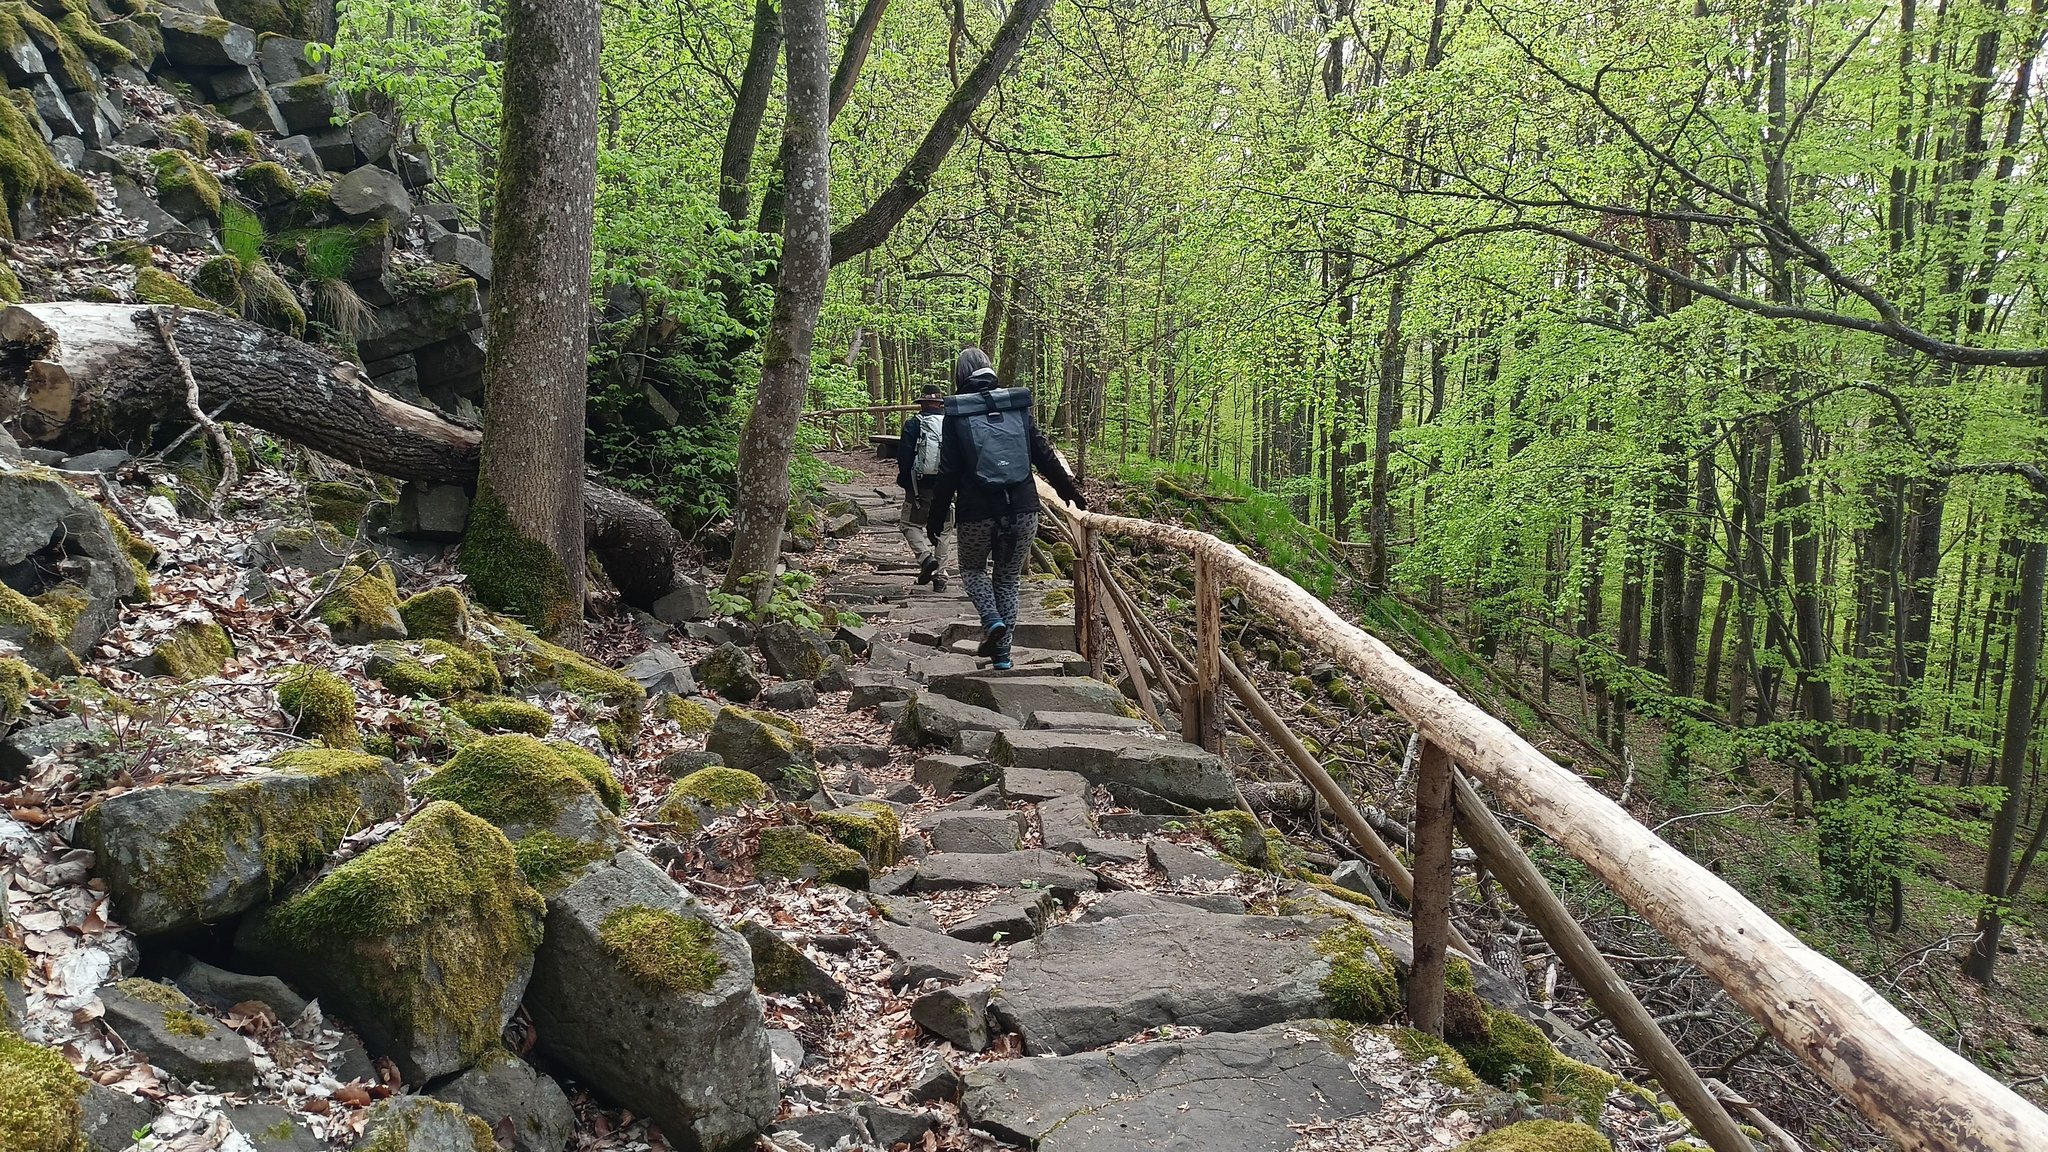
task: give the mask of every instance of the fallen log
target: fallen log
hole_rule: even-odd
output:
[[[345,463],[398,480],[474,485],[482,433],[375,389],[358,367],[312,346],[258,326],[212,313],[180,309],[175,320],[175,342],[190,365],[202,408],[300,444]],[[10,415],[27,442],[75,451],[116,443],[146,450],[163,422],[187,411],[185,376],[167,350],[151,307],[70,302],[14,305],[0,313],[0,419]],[[644,607],[675,588],[681,576],[682,538],[657,510],[611,489],[585,481],[586,539],[627,602]]]

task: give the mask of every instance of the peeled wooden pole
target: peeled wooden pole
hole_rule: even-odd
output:
[[[1446,946],[1451,905],[1453,807],[1452,780],[1455,770],[1448,756],[1439,747],[1424,741],[1421,751],[1415,798],[1415,884],[1411,904],[1413,957],[1406,995],[1411,1027],[1439,1038],[1443,1034]]]
[[[1964,1152],[2041,1152],[2048,1143],[2048,1115],[1921,1030],[1852,973],[1818,953],[1719,878],[1638,823],[1627,812],[1523,740],[1500,721],[1423,673],[1300,587],[1209,534],[1152,522],[1070,510],[1050,502],[1104,536],[1141,540],[1210,559],[1219,579],[1233,585],[1278,624],[1339,663],[1535,827],[1582,862],[1765,1027],[1785,1048],[1906,1148]]]
[[[1560,959],[1715,1152],[1753,1152],[1752,1147],[1709,1088],[1648,1013],[1490,809],[1471,782],[1451,766],[1448,757],[1425,742],[1422,768],[1426,774],[1433,750],[1449,783],[1454,778],[1457,825],[1481,860],[1556,951]]]

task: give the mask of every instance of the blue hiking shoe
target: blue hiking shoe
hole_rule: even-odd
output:
[[[977,649],[977,655],[994,656],[1001,652],[1007,664],[1011,627],[1005,622],[998,620],[987,625],[985,636]]]

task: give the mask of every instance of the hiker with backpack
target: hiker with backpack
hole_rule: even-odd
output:
[[[955,394],[945,401],[940,460],[925,532],[936,542],[950,512],[957,511],[954,533],[961,581],[980,614],[985,634],[979,649],[999,671],[1011,668],[1011,638],[1017,616],[1022,575],[1039,522],[1040,501],[1032,476],[1034,467],[1060,496],[1079,509],[1086,506],[1079,487],[1034,422],[1032,394],[1028,388],[997,388],[997,374],[985,352],[971,344],[957,356],[953,378]]]
[[[904,422],[899,436],[897,485],[906,492],[900,518],[900,530],[919,563],[918,584],[931,584],[937,592],[945,592],[948,586],[944,565],[946,538],[939,534],[928,535],[926,529],[940,465],[944,399],[938,384],[928,384],[923,388],[917,413]]]

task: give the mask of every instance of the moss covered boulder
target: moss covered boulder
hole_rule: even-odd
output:
[[[20,588],[0,582],[0,640],[15,645],[28,665],[47,675],[67,675],[76,670],[76,659],[89,651],[118,619],[120,602],[139,593],[138,567],[100,508],[46,471],[0,471],[0,571],[21,582]],[[62,573],[62,580],[47,579],[49,573]]]
[[[352,686],[338,675],[319,667],[301,665],[289,669],[278,683],[277,694],[279,709],[283,711],[294,734],[332,748],[355,749],[363,746],[355,717],[357,699]]]
[[[591,703],[614,711],[621,727],[636,734],[646,702],[646,691],[637,683],[614,670],[603,667],[574,652],[548,642],[517,622],[501,617],[493,618],[504,641],[497,650],[498,662],[507,683],[525,689],[539,691],[554,687]]]
[[[281,754],[260,774],[228,782],[143,788],[103,800],[81,817],[76,843],[95,852],[95,871],[108,885],[119,920],[142,936],[170,933],[232,918],[269,898],[305,869],[321,864],[346,835],[397,814],[406,801],[403,775],[393,763],[380,757],[332,749],[298,749]]]
[[[633,851],[591,870],[551,901],[543,944],[526,998],[545,1055],[604,1095],[658,1123],[675,1146],[719,1150],[751,1148],[753,1137],[773,1119],[780,1103],[748,944],[678,887],[659,867]]]
[[[756,643],[770,672],[775,676],[788,680],[811,682],[824,674],[832,655],[827,637],[821,633],[809,631],[786,621],[775,621],[764,626],[757,632]]]
[[[553,725],[553,716],[545,709],[526,701],[508,697],[494,696],[474,700],[454,702],[450,707],[465,723],[483,733],[520,733],[537,737],[547,736]]]
[[[503,686],[493,661],[444,640],[426,640],[414,642],[382,641],[376,644],[365,668],[365,673],[398,695],[426,699],[446,700],[476,692],[495,692]]]
[[[179,623],[157,640],[153,651],[137,663],[136,670],[148,676],[164,676],[186,681],[219,675],[234,654],[234,645],[224,629],[213,620],[187,620]]]
[[[129,1048],[144,1054],[151,1063],[183,1081],[205,1084],[224,1091],[249,1091],[257,1083],[257,1069],[248,1046],[241,1037],[212,1018],[173,986],[133,977],[99,989],[107,1023]]]
[[[1483,1031],[1483,1038],[1452,1040],[1473,1072],[1489,1083],[1512,1090],[1519,1090],[1538,1100],[1560,1104],[1588,1121],[1597,1121],[1609,1095],[1620,1085],[1616,1075],[1564,1056],[1556,1050],[1537,1025],[1505,1009],[1487,1006],[1481,1008],[1485,1028],[1465,1031]]]
[[[757,876],[793,880],[815,880],[855,889],[866,889],[871,872],[867,860],[858,852],[807,829],[793,826],[763,828],[758,837],[755,870]]]
[[[370,570],[354,565],[343,566],[333,587],[320,602],[318,615],[340,645],[364,644],[382,640],[402,640],[408,636],[399,610],[399,601],[393,573],[381,564]]]
[[[736,812],[742,807],[761,803],[768,793],[765,783],[751,773],[715,765],[689,773],[672,786],[657,812],[657,818],[685,836],[693,835],[713,819]]]
[[[1586,1124],[1548,1120],[1530,1120],[1507,1126],[1460,1145],[1453,1152],[1611,1152],[1612,1144],[1600,1131]]]
[[[468,641],[473,630],[468,602],[459,589],[448,586],[442,586],[419,593],[405,600],[400,606],[400,613],[410,636],[421,639],[436,639],[460,644]]]
[[[721,699],[737,703],[747,703],[757,698],[763,689],[750,654],[736,644],[728,642],[719,646],[698,661],[694,667],[696,679],[707,689]]]
[[[396,835],[328,873],[311,887],[243,922],[235,944],[246,959],[298,983],[352,1023],[371,1047],[390,1057],[410,1083],[422,1082],[461,1070],[498,1046],[501,1029],[519,1004],[539,945],[546,903],[521,872],[512,844],[495,827],[452,803],[435,802],[416,814]]]
[[[749,772],[770,784],[782,796],[801,798],[813,794],[818,786],[815,745],[790,720],[768,713],[729,707],[720,710],[708,737],[705,750],[719,756],[728,767]]]
[[[430,1097],[403,1095],[380,1101],[371,1108],[361,1134],[352,1146],[353,1152],[495,1152],[497,1147],[489,1125],[458,1104]]]
[[[604,844],[610,849],[624,842],[608,792],[624,800],[604,761],[572,745],[550,744],[521,733],[483,737],[462,748],[452,759],[415,787],[420,796],[453,802],[497,827],[515,843],[543,831],[570,842]]]
[[[835,840],[860,853],[876,871],[893,866],[900,856],[903,838],[898,812],[887,804],[876,801],[859,801],[841,808],[818,812],[814,818],[817,825]]]
[[[84,1152],[85,1144],[80,1128],[80,1097],[87,1091],[87,1082],[73,1071],[61,1052],[35,1045],[9,1030],[0,1029],[0,1147],[12,1152]]]

